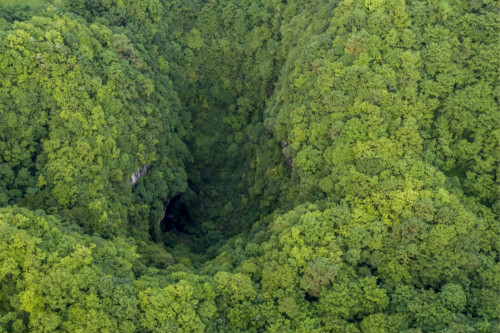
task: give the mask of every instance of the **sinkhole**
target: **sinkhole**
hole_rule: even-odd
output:
[[[194,210],[199,208],[189,199],[189,194],[183,193],[174,197],[166,204],[164,216],[159,225],[161,234],[161,240],[168,248],[183,248],[193,253],[203,255],[205,259],[217,256],[217,250],[224,244],[226,239],[217,227],[217,224],[210,221],[203,220]]]

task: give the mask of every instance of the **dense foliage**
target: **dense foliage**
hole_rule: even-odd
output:
[[[500,315],[499,212],[500,208],[499,7],[495,1],[340,0],[186,1],[144,0],[0,1],[0,323],[0,332],[419,332],[498,332]]]

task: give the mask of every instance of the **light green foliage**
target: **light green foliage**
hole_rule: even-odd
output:
[[[136,292],[130,283],[133,276],[131,269],[138,257],[131,246],[119,240],[113,242],[100,239],[94,239],[63,227],[59,220],[40,211],[33,212],[26,209],[8,207],[0,210],[0,223],[2,242],[2,248],[0,252],[2,291],[1,306],[6,315],[0,323],[1,329],[10,332],[58,332],[93,331],[115,331],[119,327],[123,327],[122,331],[135,332],[137,322],[136,317],[138,313],[137,306]],[[105,273],[111,266],[114,278]],[[123,306],[121,310],[116,309]]]
[[[186,281],[182,280],[177,283],[170,285],[163,289],[147,289],[139,293],[140,308],[143,313],[141,316],[141,325],[152,332],[176,331],[187,332],[203,332],[205,327],[197,312],[203,312],[206,318],[210,318],[216,310],[213,304],[213,298],[208,301],[209,303],[198,301],[206,298],[205,289],[197,290],[190,284]]]
[[[18,3],[0,1],[0,206],[0,294],[0,332],[357,332],[498,332],[500,310],[499,219],[499,167],[500,162],[498,4],[492,1],[465,1],[369,0],[267,1],[57,0],[49,4],[33,1]],[[144,167],[145,172],[132,187],[129,176]]]

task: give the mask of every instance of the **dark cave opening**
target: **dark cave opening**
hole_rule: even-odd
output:
[[[160,229],[162,234],[168,232],[175,232],[190,233],[189,227],[192,225],[191,217],[188,209],[185,203],[181,199],[181,195],[177,195],[170,200],[166,208],[164,217],[160,224]]]
[[[194,192],[188,190],[186,193],[180,194],[172,198],[166,206],[165,215],[159,225],[161,234],[161,239],[165,245],[171,249],[173,254],[182,255],[187,254],[182,250],[176,251],[175,248],[178,247],[186,249],[193,254],[201,255],[206,259],[199,258],[197,259],[191,258],[192,261],[198,260],[202,260],[215,257],[219,249],[225,242],[225,238],[218,229],[215,223],[201,219],[196,213],[197,206],[193,196]]]

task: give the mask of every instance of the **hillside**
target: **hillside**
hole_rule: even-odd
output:
[[[0,1],[0,332],[336,332],[355,333],[498,332],[500,315],[499,216],[500,212],[499,7],[495,1],[339,0],[188,1],[142,0],[48,0]]]

